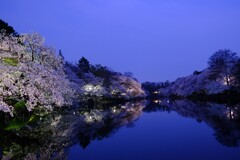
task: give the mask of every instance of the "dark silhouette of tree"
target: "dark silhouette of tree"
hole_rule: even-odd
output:
[[[12,34],[16,36],[19,34],[14,30],[14,28],[8,25],[9,24],[0,19],[0,31],[3,31],[8,35]]]
[[[128,77],[133,77],[133,73],[131,72],[125,72],[124,75]]]
[[[170,83],[167,79],[166,81],[162,83],[162,88],[165,88],[169,86],[170,84]]]
[[[193,73],[193,75],[198,75],[202,73],[202,71],[198,71],[196,69]]]
[[[237,89],[240,90],[240,59],[238,59],[238,60],[235,64],[233,68],[233,72],[235,79],[234,80],[234,84]]]
[[[94,75],[94,76],[103,78],[109,75],[113,75],[114,73],[114,72],[110,70],[110,69],[105,66],[103,66],[99,64],[96,65],[92,66],[91,67],[91,71]]]
[[[59,54],[60,60],[61,65],[65,66],[66,64],[65,59],[63,55],[61,50],[59,50]]]
[[[209,59],[208,63],[210,71],[210,77],[208,78],[215,80],[218,78],[220,78],[224,79],[227,85],[230,85],[230,83],[232,75],[232,70],[234,65],[238,59],[238,58],[235,52],[232,52],[232,51],[228,49],[223,49],[225,50],[220,50],[214,53]]]
[[[79,142],[80,146],[84,149],[88,148],[87,147],[91,142],[91,137],[82,133],[80,133],[79,136]]]
[[[158,96],[159,93],[158,92],[160,88],[164,88],[166,84],[166,86],[167,86],[169,82],[167,81],[165,82],[158,82],[160,83],[152,82],[146,82],[142,83],[142,88],[146,91],[148,92],[148,96]]]
[[[61,48],[59,51],[59,56],[64,60],[65,59],[62,53]]]
[[[229,127],[230,128],[219,128],[215,134],[214,132],[214,135],[217,141],[221,144],[225,146],[232,147],[239,147],[239,142],[238,144],[239,138],[239,134],[233,134],[233,130]]]
[[[103,84],[104,87],[109,87],[111,84],[111,77],[116,74],[105,66],[103,66],[99,64],[98,64],[94,66],[91,66],[91,74],[92,72],[94,76],[99,77],[104,79]]]
[[[84,57],[83,57],[79,60],[78,65],[79,70],[80,68],[80,74],[84,73],[88,73],[90,70],[90,64],[88,60]]]

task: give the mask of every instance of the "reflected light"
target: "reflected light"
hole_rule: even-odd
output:
[[[227,112],[227,117],[228,119],[232,119],[232,120],[237,118],[238,117],[236,112],[233,110],[231,110]]]
[[[154,103],[161,103],[161,100],[154,100]]]
[[[153,94],[159,94],[161,92],[159,91],[154,91]]]

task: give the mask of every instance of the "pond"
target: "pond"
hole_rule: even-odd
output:
[[[156,100],[136,102],[115,105],[99,104],[89,107],[83,107],[57,113],[43,119],[39,123],[32,126],[27,126],[16,132],[6,132],[1,131],[0,146],[2,151],[6,155],[15,159],[54,159],[85,160],[157,160],[193,159],[196,160],[208,159],[228,160],[238,160],[240,156],[240,105],[225,105],[206,102],[197,103],[185,100],[173,100],[164,99],[160,100]]]

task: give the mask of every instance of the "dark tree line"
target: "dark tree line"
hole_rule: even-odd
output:
[[[6,33],[8,35],[12,34],[16,36],[19,34],[14,30],[14,28],[8,25],[9,24],[0,19],[0,29],[1,33],[2,31]]]
[[[160,92],[161,88],[165,88],[170,85],[170,82],[168,81],[164,81],[166,82],[146,82],[142,83],[142,86],[144,90],[148,93],[148,96],[155,96],[159,95],[161,91]]]
[[[68,63],[65,64],[67,65],[77,74],[80,79],[84,79],[84,75],[88,73],[90,73],[96,77],[102,78],[103,80],[103,86],[105,87],[109,87],[111,85],[111,81],[115,75],[121,75],[121,73],[116,72],[112,70],[105,66],[99,65],[101,64],[94,65],[90,64],[90,63],[85,57],[81,57],[83,58],[80,58],[77,64],[75,65]]]

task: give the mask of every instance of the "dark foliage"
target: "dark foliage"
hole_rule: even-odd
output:
[[[235,84],[236,89],[240,91],[240,59],[238,59],[238,60],[235,64],[233,69],[233,73],[235,77],[234,86]]]
[[[194,92],[194,93],[187,97],[188,99],[196,101],[196,100],[203,101],[210,101],[218,103],[232,104],[236,104],[240,102],[240,93],[238,91],[231,89],[233,90],[227,90],[222,93],[209,95],[207,94],[203,91],[197,92],[198,93]]]
[[[202,73],[202,71],[197,71],[197,70],[193,72],[193,75],[198,75]]]
[[[170,82],[168,81],[164,81],[166,82],[146,82],[142,83],[142,88],[148,93],[148,97],[152,97],[159,96],[160,94],[160,89],[163,88],[164,88],[170,85]]]
[[[111,77],[116,74],[116,73],[112,71],[105,66],[103,66],[99,64],[98,65],[92,66],[91,67],[91,72],[94,76],[99,77],[104,79],[103,84],[104,87],[109,87],[111,84]]]
[[[86,73],[88,73],[90,70],[90,64],[88,60],[84,57],[83,57],[79,60],[78,65],[78,66],[81,72]]]
[[[12,34],[16,36],[19,34],[14,30],[14,28],[8,25],[9,24],[0,19],[0,31],[3,31],[8,35]]]

